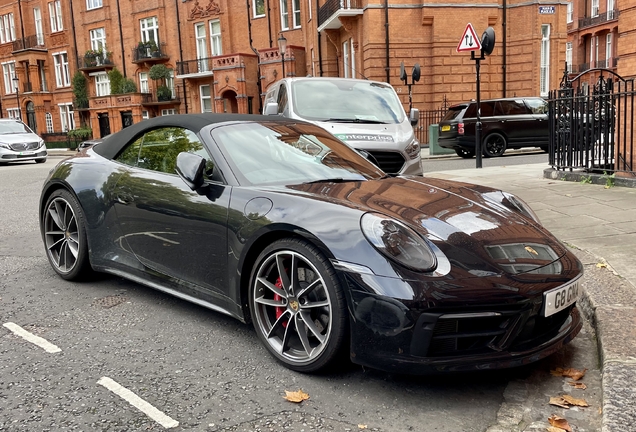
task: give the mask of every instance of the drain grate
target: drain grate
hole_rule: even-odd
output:
[[[128,300],[124,296],[116,295],[113,296],[108,296],[100,299],[96,299],[92,304],[93,306],[97,306],[108,309],[118,305]]]

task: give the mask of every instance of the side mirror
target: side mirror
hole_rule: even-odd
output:
[[[206,165],[206,160],[202,157],[192,153],[182,152],[178,154],[176,162],[176,171],[180,178],[193,190],[200,188],[203,184],[204,180],[204,175],[203,175]]]
[[[265,106],[264,111],[264,115],[277,115],[278,113],[278,103],[274,102],[267,102]]]
[[[409,117],[410,123],[412,126],[416,126],[418,124],[419,120],[419,109],[413,108],[410,110]]]

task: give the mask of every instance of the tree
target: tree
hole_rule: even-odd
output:
[[[82,72],[78,71],[73,75],[72,81],[72,88],[74,99],[74,104],[76,108],[88,108],[89,104],[88,97],[87,80],[85,76]]]

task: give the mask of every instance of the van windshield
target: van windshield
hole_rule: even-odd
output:
[[[392,124],[401,123],[405,117],[405,112],[392,87],[382,83],[367,81],[313,79],[292,82],[292,96],[294,111],[300,117],[307,120],[316,121],[348,122],[357,123],[381,123]]]

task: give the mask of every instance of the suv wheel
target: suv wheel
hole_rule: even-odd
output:
[[[483,146],[483,150],[484,156],[489,157],[497,157],[503,155],[507,147],[506,140],[504,136],[498,133],[490,133],[484,140]]]
[[[456,148],[455,151],[458,156],[464,158],[468,159],[473,157],[475,156],[475,152],[474,151],[461,148]]]

